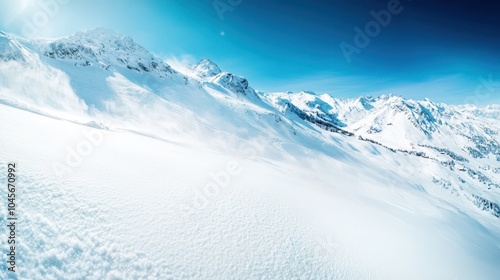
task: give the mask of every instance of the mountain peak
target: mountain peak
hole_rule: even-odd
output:
[[[362,96],[358,98],[357,101],[365,110],[370,110],[374,108],[371,103],[373,103],[375,101],[373,97],[369,96]]]
[[[78,32],[68,38],[90,38],[95,40],[104,41],[113,41],[122,40],[133,41],[131,37],[127,36],[124,35],[116,31],[100,27],[91,30],[83,31]]]
[[[213,62],[209,59],[207,58],[203,58],[198,64],[191,66],[191,67],[197,76],[201,78],[213,77],[221,73],[222,72],[218,66],[218,65]]]
[[[316,93],[312,91],[303,90],[299,93],[312,95],[316,96],[317,94]]]
[[[89,31],[78,32],[73,35],[68,37],[47,42],[41,42],[39,43],[44,55],[50,58],[72,62],[77,66],[82,66],[84,67],[96,65],[107,70],[116,66],[125,67],[129,69],[140,73],[151,72],[163,78],[169,76],[175,72],[160,58],[154,55],[138,44],[133,39],[118,32],[103,28],[97,28]]]
[[[111,48],[117,51],[125,51],[133,53],[138,53],[144,54],[149,53],[148,51],[138,44],[130,37],[109,29],[103,28],[97,28],[92,30],[82,32],[78,32],[71,36],[65,39],[57,40],[60,41],[70,41],[83,46],[95,49],[96,48]]]
[[[208,58],[204,58],[200,60],[197,65],[213,65],[218,66],[215,63]]]

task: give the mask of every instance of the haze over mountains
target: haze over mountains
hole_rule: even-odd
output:
[[[20,272],[23,279],[63,279],[66,274],[74,278],[145,279],[219,279],[223,278],[306,279],[498,279],[500,275],[500,106],[450,105],[392,95],[343,99],[307,91],[267,93],[255,90],[244,77],[225,71],[208,59],[182,69],[176,69],[126,36],[103,28],[53,40],[25,40],[0,32],[0,73],[1,165],[15,159],[25,166],[22,244]],[[83,135],[103,135],[88,153],[79,153],[78,146],[86,139]],[[241,172],[232,176],[228,164],[235,162]],[[50,203],[41,203],[45,196],[53,197]]]

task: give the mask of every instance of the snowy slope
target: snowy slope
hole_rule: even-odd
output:
[[[14,160],[20,165],[21,213],[19,279],[498,279],[500,275],[500,169],[499,106],[477,107],[471,105],[451,106],[426,100],[418,101],[391,95],[343,99],[307,92],[264,93],[254,90],[247,79],[221,69],[208,58],[179,72],[128,37],[108,30],[99,29],[59,39],[28,41],[0,33],[0,131],[0,165]],[[6,270],[2,269],[0,279],[7,279]],[[3,207],[0,214],[4,221],[6,211]],[[3,170],[0,179],[6,180]]]

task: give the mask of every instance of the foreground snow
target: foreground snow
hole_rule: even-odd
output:
[[[493,218],[484,218],[480,223],[451,206],[438,201],[420,189],[405,188],[395,173],[387,176],[371,176],[369,172],[380,172],[384,169],[364,171],[332,159],[305,160],[302,165],[266,160],[250,153],[254,146],[249,142],[249,154],[231,156],[199,148],[189,148],[131,133],[104,131],[42,116],[0,105],[0,130],[6,132],[0,139],[0,163],[3,169],[8,160],[19,164],[20,190],[19,279],[258,279],[497,279],[500,274],[499,232]],[[88,140],[86,135],[102,136],[102,141],[77,165],[60,178],[54,172],[53,163],[64,163],[69,150]],[[210,188],[207,184],[217,182],[210,174],[233,171],[227,184]],[[7,279],[7,272],[2,268],[1,279]],[[3,220],[6,212],[4,205],[1,212]]]

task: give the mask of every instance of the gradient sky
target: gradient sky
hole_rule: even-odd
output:
[[[475,102],[481,104],[500,103],[500,4],[493,1],[465,1],[400,0],[399,13],[391,15],[391,20],[371,38],[370,42],[347,60],[339,46],[343,42],[355,46],[355,26],[364,29],[373,18],[371,11],[387,10],[390,3],[398,0],[332,0],[328,1],[284,0],[168,0],[161,1],[93,0],[40,0],[46,3],[58,3],[56,11],[44,11],[39,0],[26,0],[14,1],[0,0],[0,30],[27,37],[33,37],[22,30],[28,21],[33,23],[44,12],[47,20],[39,24],[34,37],[64,37],[82,30],[104,27],[129,35],[146,48],[170,61],[195,62],[205,57],[212,59],[224,70],[247,77],[254,88],[264,91],[291,91],[308,90],[340,97],[352,97],[390,93],[416,99],[429,98],[436,101],[456,104]],[[213,3],[230,8],[220,16]]]

